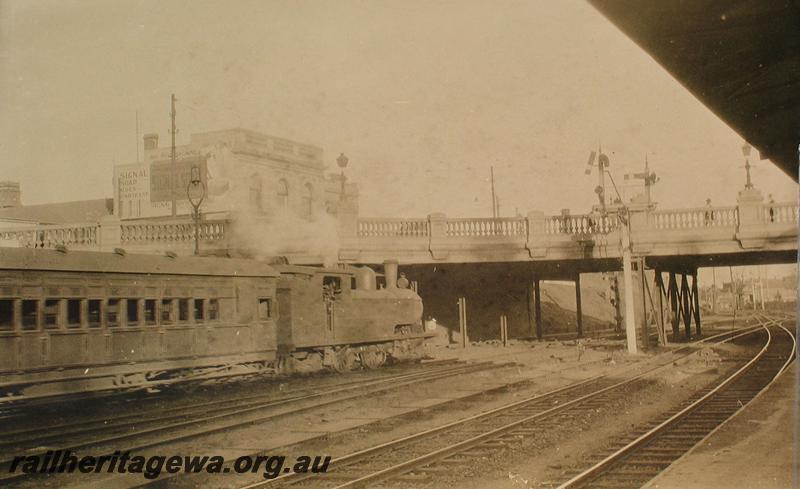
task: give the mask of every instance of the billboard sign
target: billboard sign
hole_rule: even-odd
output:
[[[202,182],[207,185],[207,163],[205,158],[195,157],[176,161],[174,165],[169,161],[163,161],[155,162],[150,165],[149,194],[151,203],[171,201],[173,197],[177,200],[186,200],[187,188],[191,180],[191,168],[197,165],[200,169],[200,177]]]

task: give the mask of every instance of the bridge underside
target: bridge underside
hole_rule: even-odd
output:
[[[572,280],[577,274],[622,271],[622,262],[620,258],[590,259],[518,261],[456,263],[449,262],[437,263],[401,263],[404,269],[411,268],[430,267],[445,271],[454,269],[471,270],[481,274],[502,275],[511,270],[531,276],[536,276],[543,280]],[[731,253],[648,256],[644,257],[647,269],[657,269],[679,271],[708,267],[763,265],[796,263],[798,259],[798,251],[791,250],[760,250]]]
[[[669,256],[647,256],[646,261],[647,268],[656,268],[666,270],[688,270],[707,267],[787,264],[797,263],[798,259],[798,254],[796,250],[772,250],[766,251],[762,250],[736,253]]]
[[[649,54],[705,105],[759,150],[762,158],[768,158],[794,179],[798,179],[797,143],[800,132],[800,36],[800,6],[793,1],[735,0],[722,2],[715,0],[667,1],[642,2],[638,0],[589,0],[592,5]]]

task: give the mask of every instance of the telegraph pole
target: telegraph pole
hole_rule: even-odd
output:
[[[717,309],[716,290],[716,280],[715,267],[712,267],[712,313],[716,314]]]
[[[491,177],[491,182],[492,204],[492,217],[497,219],[497,203],[495,191],[494,180],[493,166],[490,167]]]
[[[138,109],[136,112],[136,159],[137,164],[140,160],[139,145],[139,126]]]
[[[634,317],[635,312],[634,307],[633,282],[632,266],[631,263],[632,257],[630,235],[630,213],[625,213],[621,218],[621,241],[623,268],[624,292],[625,314],[624,313],[627,348],[629,354],[636,354],[638,350],[636,336],[636,329]],[[646,342],[647,338],[642,339]]]
[[[177,182],[175,167],[176,163],[176,145],[175,141],[176,133],[176,111],[175,106],[176,98],[174,93],[171,96],[171,164],[170,180],[171,208],[171,214],[174,218],[176,215],[176,198],[175,189]]]

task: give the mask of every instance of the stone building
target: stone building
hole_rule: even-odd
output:
[[[345,182],[343,187],[340,174],[326,174],[322,148],[244,129],[239,128],[192,134],[188,144],[176,147],[176,165],[171,164],[171,147],[160,146],[157,133],[144,135],[144,162],[114,166],[114,214],[121,220],[147,218],[172,218],[173,195],[175,200],[175,216],[184,216],[192,212],[186,194],[192,167],[196,167],[207,189],[201,210],[206,217],[233,217],[243,215],[268,218],[275,215],[286,214],[308,220],[327,214],[338,215],[344,203],[351,212],[357,212],[358,191],[356,185]]]

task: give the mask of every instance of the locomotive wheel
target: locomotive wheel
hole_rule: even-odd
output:
[[[380,367],[385,363],[386,359],[386,353],[383,351],[375,349],[371,349],[366,351],[361,352],[361,357],[362,365],[368,369],[376,369]]]
[[[334,364],[333,365],[334,370],[340,373],[344,373],[352,370],[356,363],[356,355],[353,351],[348,348],[345,348],[337,352]]]

